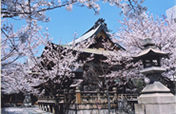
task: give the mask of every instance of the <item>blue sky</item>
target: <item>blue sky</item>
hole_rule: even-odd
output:
[[[112,32],[117,32],[116,28],[120,27],[120,25],[117,20],[123,20],[124,16],[119,14],[121,11],[121,9],[118,9],[117,6],[111,6],[107,3],[98,2],[100,3],[100,13],[99,15],[95,15],[93,10],[86,7],[83,7],[73,6],[73,10],[70,12],[65,9],[65,7],[60,8],[53,10],[47,12],[46,15],[51,18],[50,22],[46,23],[39,22],[39,26],[40,24],[44,29],[44,27],[48,27],[49,28],[48,31],[50,33],[50,37],[53,37],[53,41],[51,42],[58,43],[61,38],[62,44],[65,44],[70,42],[73,40],[73,36],[74,32],[77,32],[78,36],[76,37],[79,37],[84,33],[90,28],[94,25],[94,24],[99,18],[103,18],[105,19],[105,23],[107,23],[108,29],[112,30]],[[143,6],[147,6],[149,12],[159,16],[162,17],[163,14],[166,15],[166,10],[172,7],[176,4],[176,0],[145,0],[145,3],[144,1]],[[15,29],[16,28],[20,27],[25,24],[25,21],[20,21],[22,20],[18,21],[11,21],[14,22]]]
[[[53,37],[53,42],[56,43],[57,43],[61,40],[63,44],[70,42],[73,40],[73,36],[74,32],[77,32],[78,36],[79,37],[91,27],[93,26],[96,21],[100,18],[104,18],[106,23],[107,23],[108,28],[114,32],[117,32],[116,28],[120,27],[120,25],[117,21],[117,19],[122,20],[123,20],[123,15],[119,15],[119,14],[121,10],[119,9],[115,6],[111,6],[107,3],[101,3],[100,6],[100,14],[98,15],[94,15],[94,11],[85,7],[81,7],[73,6],[73,10],[70,12],[67,11],[64,7],[62,8],[47,12],[47,16],[51,17],[51,18],[50,22],[42,24],[42,26],[45,26],[49,28],[50,37]],[[143,5],[148,7],[148,11],[153,14],[162,17],[163,14],[166,15],[165,11],[170,8],[174,6],[176,2],[176,0],[145,0],[144,4]]]
[[[94,25],[94,24],[99,18],[103,18],[105,19],[105,23],[107,23],[108,29],[112,30],[112,32],[117,32],[116,28],[117,28],[121,27],[117,20],[123,20],[124,16],[118,14],[122,11],[115,6],[111,6],[107,3],[104,3],[100,2],[100,14],[98,15],[94,15],[94,11],[85,7],[81,7],[73,6],[73,10],[69,13],[64,7],[53,10],[47,12],[46,15],[51,18],[50,22],[46,23],[39,22],[39,26],[40,24],[44,29],[44,27],[48,27],[48,32],[50,33],[50,37],[54,37],[52,42],[57,44],[61,40],[63,45],[64,44],[68,43],[73,40],[73,36],[74,32],[77,32],[78,36],[76,37],[79,37]],[[176,0],[145,0],[144,4],[143,5],[148,7],[148,12],[155,14],[153,15],[157,15],[161,18],[163,14],[166,15],[166,10],[172,7],[176,4]],[[20,27],[25,24],[25,21],[11,21],[14,22],[15,29],[16,28]],[[42,50],[43,46],[42,46],[41,51],[42,53]]]

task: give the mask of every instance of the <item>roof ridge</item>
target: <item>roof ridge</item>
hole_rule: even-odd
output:
[[[106,20],[102,18],[99,18],[95,23],[93,27],[92,27],[82,35],[82,36],[92,30],[98,27],[98,26],[104,24],[107,28],[107,25],[104,21]]]

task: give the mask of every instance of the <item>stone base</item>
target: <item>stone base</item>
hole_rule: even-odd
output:
[[[152,84],[148,85],[142,90],[142,94],[138,97],[138,104],[135,104],[135,114],[176,114],[176,96],[175,96],[168,91],[170,90],[161,83],[159,82],[155,82]]]
[[[167,93],[160,94],[156,93],[154,94],[146,95],[142,95],[138,97],[138,103],[141,104],[172,104],[176,103],[176,97],[170,93],[166,94]]]
[[[135,104],[135,114],[176,114],[176,104]]]

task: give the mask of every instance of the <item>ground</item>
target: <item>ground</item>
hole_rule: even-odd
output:
[[[1,108],[1,114],[51,114],[53,113],[46,112],[39,109],[38,106],[33,106],[31,107],[11,107]]]

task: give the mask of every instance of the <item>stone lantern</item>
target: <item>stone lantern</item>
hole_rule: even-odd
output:
[[[160,64],[161,58],[169,56],[168,55],[168,53],[166,53],[162,51],[161,51],[155,47],[155,45],[150,38],[146,38],[144,41],[144,45],[143,43],[144,48],[137,56],[133,57],[136,61],[141,60],[142,60],[144,68],[144,69],[140,71],[141,73],[146,75],[146,78],[147,76],[150,80],[150,83],[154,83],[152,82],[159,80],[160,77],[162,72],[166,71],[166,69],[161,67],[161,62]]]
[[[168,55],[168,53],[166,53],[156,48],[155,45],[150,38],[146,38],[144,41],[144,45],[143,43],[144,49],[138,55],[134,57],[134,60],[139,61],[137,60],[142,60],[143,62],[144,69],[140,71],[143,74],[150,79],[150,83],[142,90],[141,94],[138,98],[138,104],[135,105],[135,114],[176,114],[176,99],[173,94],[171,94],[169,89],[160,82],[159,81],[160,76],[161,78],[161,73],[165,71],[166,71],[166,69],[161,67],[161,63],[160,62],[163,57],[167,57]]]

